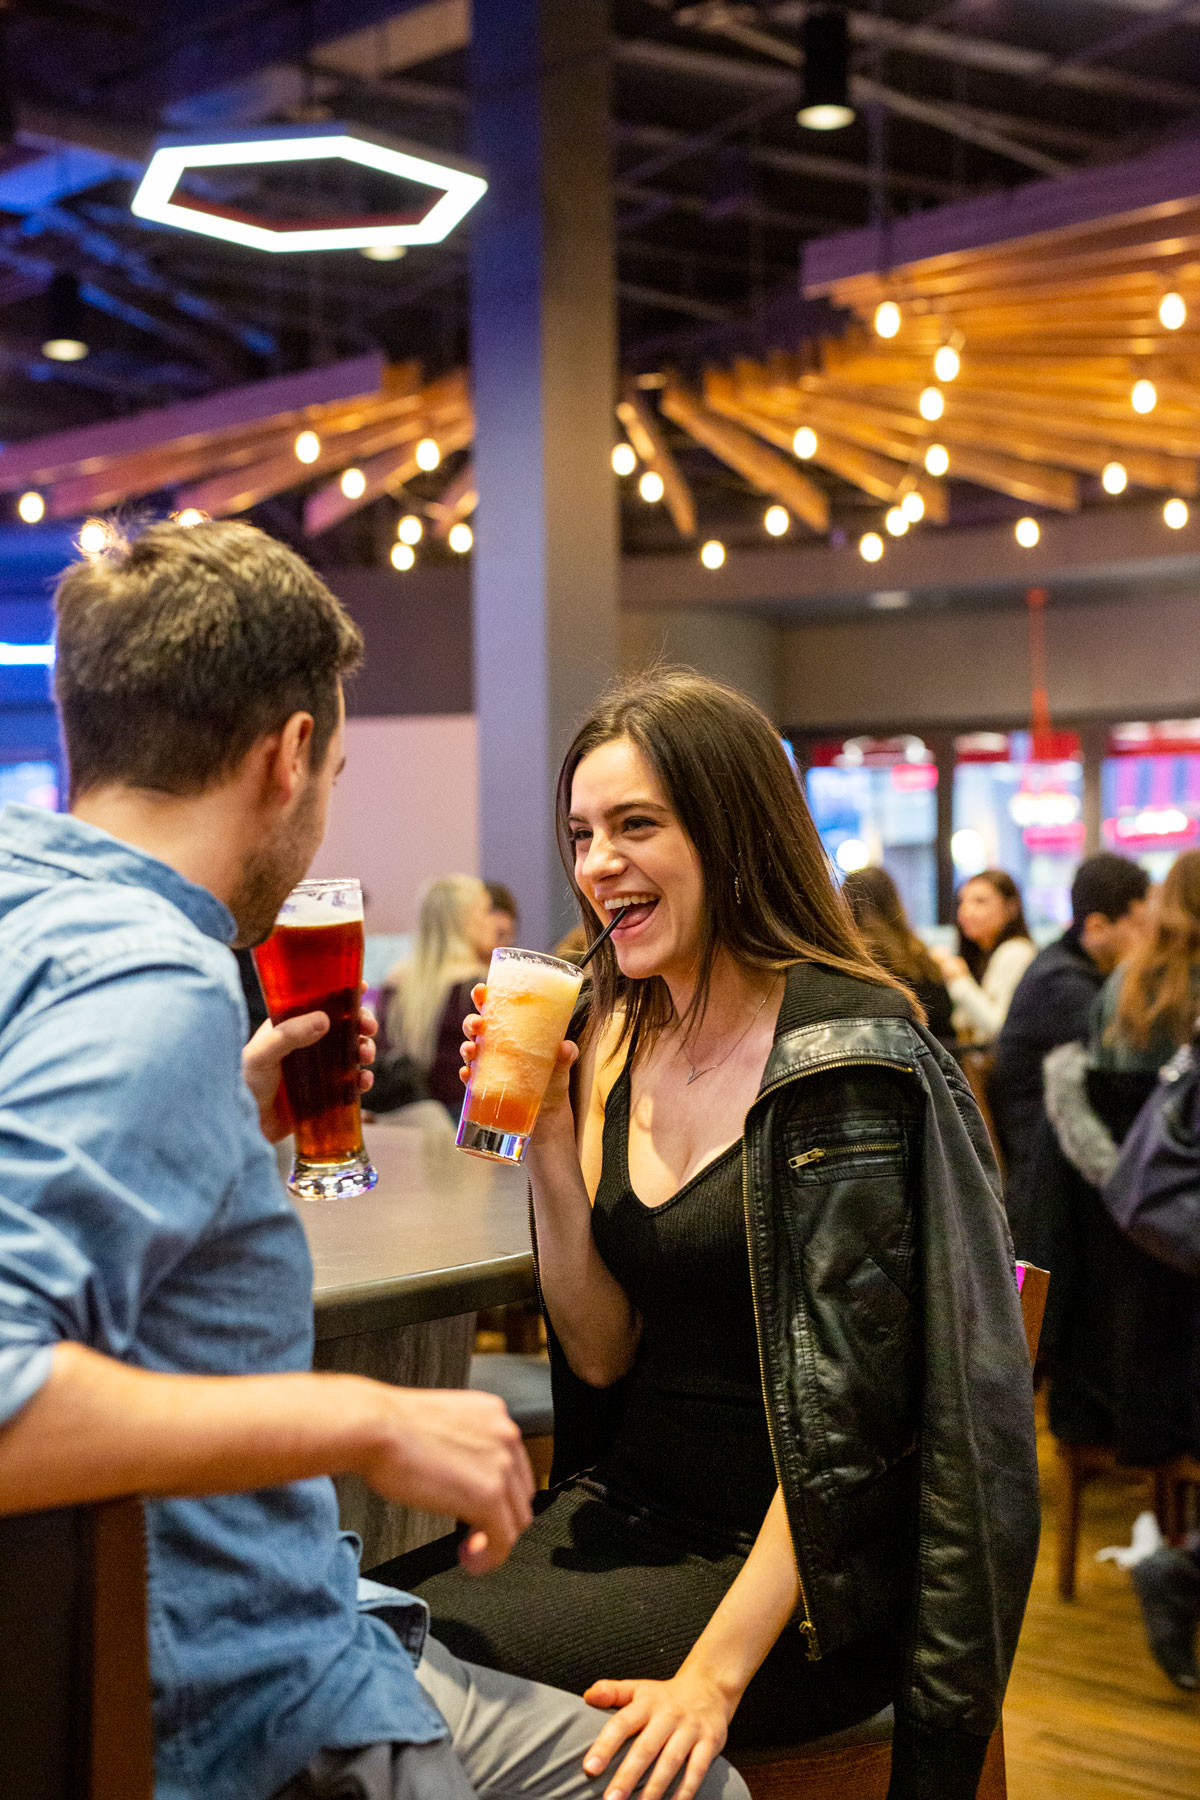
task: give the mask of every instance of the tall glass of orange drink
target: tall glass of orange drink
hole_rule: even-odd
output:
[[[461,1148],[479,1156],[510,1163],[522,1162],[584,978],[578,967],[545,954],[503,946],[492,953],[482,1014],[484,1024],[465,1097],[456,1143]]]
[[[315,1045],[289,1053],[281,1065],[284,1089],[294,1123],[295,1159],[288,1187],[297,1197],[312,1200],[350,1197],[373,1188],[377,1178],[363,1143],[359,1081],[359,1018],[364,947],[362,894],[358,880],[340,879],[302,882],[285,900],[272,935],[253,952],[272,1022],[319,1010],[327,1013],[331,1029]]]

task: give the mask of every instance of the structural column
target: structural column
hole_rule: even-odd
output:
[[[472,374],[476,415],[475,452],[479,499],[473,569],[474,689],[479,728],[481,872],[512,885],[523,907],[522,943],[548,945],[573,920],[553,838],[553,777],[576,724],[615,673],[619,554],[615,485],[611,470],[616,349],[606,0],[474,0],[471,62],[475,153],[491,183],[472,226]]]

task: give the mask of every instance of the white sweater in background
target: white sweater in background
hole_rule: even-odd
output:
[[[961,1042],[977,1045],[991,1042],[1000,1031],[1016,988],[1036,954],[1036,945],[1027,937],[1014,937],[1003,942],[993,952],[985,968],[982,982],[978,982],[969,974],[958,975],[946,984],[954,1005],[953,1022]]]

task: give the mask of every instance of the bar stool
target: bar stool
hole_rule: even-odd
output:
[[[1171,1490],[1170,1463],[1143,1468],[1119,1464],[1111,1448],[1099,1445],[1077,1445],[1055,1440],[1061,1479],[1057,1513],[1056,1584],[1059,1598],[1067,1602],[1075,1599],[1079,1528],[1083,1490],[1090,1482],[1100,1476],[1118,1473],[1145,1473],[1153,1478],[1153,1509],[1165,1535],[1171,1535]],[[1200,1464],[1196,1464],[1198,1473],[1194,1479],[1200,1479]]]
[[[548,1487],[553,1451],[553,1409],[549,1363],[544,1355],[495,1352],[472,1356],[468,1386],[478,1391],[491,1392],[503,1400],[521,1432],[539,1487]]]

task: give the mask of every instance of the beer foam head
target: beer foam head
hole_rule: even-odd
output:
[[[582,971],[570,964],[540,953],[503,947],[493,952],[487,979],[488,991],[495,994],[531,992],[562,998],[573,1005],[583,979]]]
[[[279,922],[290,927],[323,926],[361,922],[364,916],[361,886],[356,879],[318,880],[302,883],[289,894],[280,911]]]

